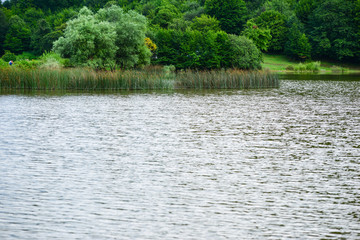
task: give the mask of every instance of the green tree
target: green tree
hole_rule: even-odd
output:
[[[85,7],[80,10],[79,15],[76,19],[71,20],[67,22],[67,26],[65,30],[64,37],[60,37],[54,44],[54,51],[58,53],[63,57],[70,58],[70,60],[74,65],[81,66],[90,66],[96,68],[114,67],[115,63],[115,56],[118,48],[115,44],[116,33],[113,25],[107,22],[97,20],[92,12],[87,8]]]
[[[31,32],[29,28],[28,29],[25,23],[19,16],[15,15],[10,18],[9,23],[9,28],[5,37],[4,46],[5,49],[17,54],[21,53],[25,51],[29,50],[30,42],[30,36]]]
[[[316,7],[315,0],[299,0],[295,7],[295,11],[297,16],[302,22],[306,24],[308,21],[309,16],[315,8]]]
[[[259,49],[263,51],[267,51],[269,43],[272,37],[271,38],[270,30],[268,29],[259,28],[253,20],[249,20],[247,23],[247,27],[242,33],[242,34],[253,41],[257,47]]]
[[[269,29],[272,38],[271,39],[268,48],[269,51],[282,51],[286,40],[286,30],[287,32],[286,23],[286,17],[282,14],[277,11],[273,10],[269,10],[264,12],[259,16],[255,18],[255,22],[259,28],[264,29]]]
[[[44,38],[47,34],[51,33],[51,29],[49,24],[48,23],[45,19],[40,19],[37,24],[37,28],[34,31],[31,37],[31,46],[34,52],[34,54],[39,55],[41,55],[44,51],[48,51],[51,50],[51,46],[50,49],[47,43],[46,43]]]
[[[195,17],[193,20],[193,24],[192,22],[191,27],[193,30],[197,30],[202,32],[206,32],[211,30],[214,31],[220,31],[219,21],[217,19],[207,15],[204,14],[199,17]]]
[[[199,4],[198,2],[194,1],[189,1],[185,3],[185,9],[184,13],[183,18],[188,21],[192,21],[195,17],[199,17],[203,14],[205,13],[204,7]]]
[[[231,45],[231,49],[232,54],[230,63],[233,68],[245,69],[249,70],[254,69],[261,69],[261,62],[263,61],[261,52],[252,41],[244,36],[229,35],[229,37]]]
[[[288,18],[293,15],[294,15],[294,11],[291,9],[290,2],[282,0],[272,0],[270,1],[266,1],[263,7],[266,10],[264,11],[272,10],[280,12],[282,14]]]
[[[298,18],[296,17],[292,17],[289,22],[291,25],[287,35],[287,41],[284,48],[284,53],[288,56],[294,59],[299,60],[303,60],[310,59],[311,57],[311,46],[307,37],[305,33],[304,32],[304,28],[302,24]]]
[[[156,8],[154,17],[152,20],[152,24],[157,24],[164,28],[167,28],[170,23],[180,15],[178,14],[180,14],[178,10],[174,5],[170,4],[165,4],[167,5],[162,5],[157,8]]]
[[[36,28],[37,24],[39,20],[39,19],[43,19],[45,16],[42,10],[41,9],[29,8],[25,11],[24,18],[24,20],[30,28],[31,29],[32,29]]]
[[[219,20],[221,29],[228,33],[233,34],[240,34],[243,28],[244,23],[246,22],[247,12],[245,1],[241,0],[205,0],[205,10],[207,14]]]
[[[145,44],[145,35],[147,28],[147,21],[145,17],[136,12],[131,10],[125,13],[121,7],[113,5],[113,6],[104,9],[100,9],[96,15],[96,19],[100,21],[108,21],[114,28],[116,33],[115,44],[117,46],[116,57],[116,62],[120,67],[125,68],[146,65],[150,63],[150,58],[152,54]]]
[[[2,55],[4,53],[3,44],[5,40],[6,32],[7,34],[9,24],[8,23],[7,18],[2,8],[0,8],[0,55]]]
[[[222,32],[217,32],[217,35],[215,41],[218,47],[217,48],[219,60],[220,67],[223,68],[228,68],[232,67],[231,65],[231,61],[233,53],[231,49],[231,45],[232,46],[230,41],[229,36],[226,32],[220,31]]]
[[[359,39],[357,34],[358,30],[356,27],[356,23],[354,20],[356,17],[356,12],[354,11],[356,8],[355,1],[327,0],[318,3],[316,8],[309,17],[308,28],[308,35],[313,48],[313,55],[320,57],[328,57],[339,60],[346,59],[351,59],[355,58],[360,46],[359,45]]]

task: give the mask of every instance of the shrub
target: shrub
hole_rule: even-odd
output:
[[[5,51],[5,53],[2,57],[2,59],[6,62],[8,62],[12,60],[12,61],[16,61],[16,56],[15,54],[10,52],[11,51]]]
[[[19,60],[13,65],[22,69],[35,69],[38,65],[39,67],[40,62],[35,60],[30,61],[28,60]]]
[[[39,59],[41,63],[40,64],[40,68],[57,69],[61,68],[65,65],[64,63],[70,64],[65,60],[66,59],[61,58],[59,54],[52,52],[45,52]]]
[[[296,70],[295,69],[293,65],[288,65],[286,68],[286,70],[292,71]]]
[[[0,69],[9,67],[9,66],[8,62],[4,61],[1,57],[0,60]]]
[[[29,52],[23,52],[23,53],[17,56],[16,57],[17,60],[32,60],[37,58],[35,55]]]

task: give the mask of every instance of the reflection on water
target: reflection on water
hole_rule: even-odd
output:
[[[7,94],[0,95],[0,239],[256,239],[359,239],[360,173],[360,81],[295,81],[283,81],[279,89],[259,90],[148,92],[115,93]]]

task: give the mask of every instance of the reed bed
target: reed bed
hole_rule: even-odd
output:
[[[182,88],[203,89],[228,89],[233,88],[238,89],[261,88],[271,88],[280,86],[278,76],[270,72],[256,71],[241,71],[237,70],[219,71],[195,71],[189,70],[176,72],[163,71],[156,69],[110,71],[97,71],[90,69],[79,68],[67,69],[33,69],[27,70],[15,68],[6,68],[0,70],[0,88],[7,89],[57,90],[139,90],[162,89],[178,89]]]
[[[277,74],[272,73],[269,71],[248,71],[236,70],[232,70],[212,71],[182,71],[177,74],[176,80],[176,84],[175,88],[183,88],[206,89],[249,89],[270,88],[274,88],[279,87],[279,78]]]

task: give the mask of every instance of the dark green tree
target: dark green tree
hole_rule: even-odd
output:
[[[32,29],[36,28],[39,20],[44,18],[45,16],[42,10],[41,9],[29,8],[25,11],[24,17],[24,21],[26,22],[30,29]]]
[[[313,53],[312,55],[320,57],[328,57],[339,60],[346,59],[350,59],[354,58],[359,50],[359,39],[357,34],[358,30],[355,23],[356,13],[355,11],[356,7],[355,1],[326,0],[318,3],[316,8],[309,17],[308,29],[308,35],[313,48]]]
[[[33,33],[31,37],[31,46],[33,50],[34,54],[39,55],[46,51],[50,51],[52,47],[51,45],[50,47],[47,41],[45,41],[45,36],[51,33],[51,29],[49,23],[44,19],[40,19],[37,24],[37,26]]]
[[[207,14],[214,17],[219,20],[221,29],[226,32],[232,34],[240,34],[246,21],[247,15],[246,3],[242,0],[205,0],[205,10]]]
[[[303,60],[310,59],[311,57],[311,46],[307,37],[304,30],[304,27],[298,18],[294,16],[289,21],[290,27],[287,36],[287,41],[284,48],[284,53],[288,56],[294,59],[299,60]]]
[[[15,15],[10,18],[9,23],[9,28],[5,37],[4,48],[5,49],[17,54],[21,53],[24,51],[28,51],[30,46],[30,36],[31,32],[29,28],[27,27],[25,23],[19,16]]]
[[[297,16],[301,21],[301,22],[306,23],[308,22],[308,19],[313,10],[316,8],[315,0],[299,0],[295,7],[295,12]]]
[[[5,39],[5,38],[8,28],[9,25],[5,14],[3,10],[3,9],[0,8],[0,54],[1,56],[4,52],[3,46]]]

